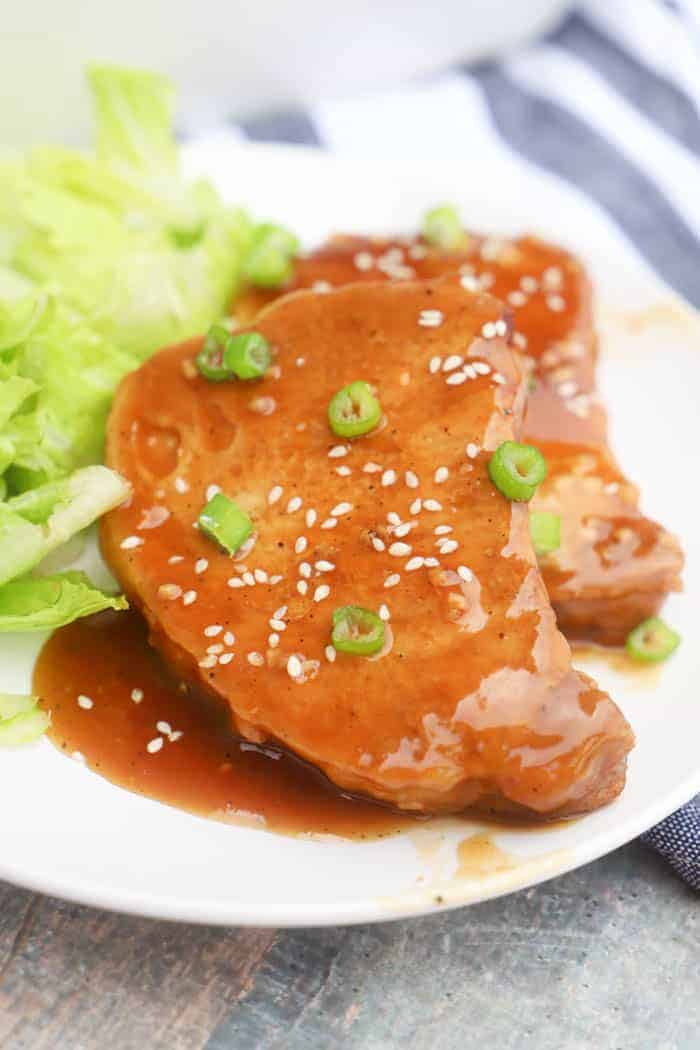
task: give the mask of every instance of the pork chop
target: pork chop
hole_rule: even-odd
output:
[[[532,500],[531,510],[549,510],[561,517],[561,548],[541,558],[541,571],[561,629],[570,638],[585,638],[609,645],[620,645],[640,621],[656,613],[668,592],[679,590],[683,558],[677,539],[639,511],[639,492],[621,473],[608,445],[606,414],[595,392],[596,340],[593,324],[591,285],[581,264],[567,252],[533,237],[507,239],[470,235],[465,250],[455,254],[433,249],[420,240],[388,240],[339,236],[308,256],[298,259],[290,288],[326,289],[350,282],[423,278],[459,271],[467,288],[491,291],[513,312],[515,345],[534,361],[534,386],[529,395],[524,428],[525,438],[540,447],[548,462],[548,479]],[[247,324],[277,293],[249,288],[234,304],[235,315]]]
[[[161,351],[122,382],[108,425],[107,462],[133,483],[133,500],[102,519],[103,552],[127,593],[148,619],[153,642],[186,680],[197,681],[230,704],[234,726],[247,739],[281,744],[324,771],[338,786],[408,809],[434,812],[479,807],[550,816],[583,812],[608,802],[622,790],[632,731],[615,705],[589,678],[572,670],[569,647],[557,628],[530,544],[527,506],[507,501],[489,479],[487,467],[493,449],[515,436],[523,412],[525,378],[507,342],[508,323],[500,303],[486,294],[466,291],[456,276],[429,282],[354,285],[326,294],[303,291],[280,300],[260,313],[255,326],[273,348],[274,362],[261,382],[207,382],[194,367],[199,340]],[[326,409],[335,392],[359,378],[375,386],[384,413],[380,424],[363,437],[341,440],[330,431]],[[254,522],[254,541],[233,559],[194,526],[214,486],[236,500]],[[350,604],[374,611],[386,622],[384,648],[372,657],[338,652],[330,644],[334,610]]]

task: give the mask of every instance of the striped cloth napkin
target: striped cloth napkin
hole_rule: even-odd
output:
[[[236,132],[250,140],[316,145],[340,154],[409,157],[416,152],[416,128],[420,126],[420,151],[458,157],[465,147],[453,129],[468,126],[470,155],[478,155],[480,135],[491,144],[495,137],[530,161],[567,180],[594,199],[620,227],[660,276],[693,304],[700,307],[700,51],[700,0],[585,0],[546,38],[497,62],[450,69],[429,79],[353,99],[321,101],[312,107],[264,115],[235,125]],[[700,890],[700,796],[643,836],[693,888]]]

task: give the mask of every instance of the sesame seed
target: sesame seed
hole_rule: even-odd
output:
[[[273,630],[280,631],[285,631],[287,627],[286,621],[278,618],[274,617],[268,621],[270,626]]]
[[[514,332],[512,337],[514,345],[521,349],[525,349],[528,344],[527,337],[522,333],[518,332]]]
[[[433,499],[427,499],[423,501],[423,508],[434,513],[443,509],[441,504],[437,500]]]
[[[533,276],[523,276],[520,280],[520,286],[523,291],[529,294],[534,293],[538,288],[538,282]]]
[[[335,565],[329,561],[325,560],[320,560],[315,562],[315,567],[318,572],[329,572],[335,570]]]
[[[227,580],[227,584],[230,588],[235,589],[240,588],[245,586],[244,580],[238,577],[232,577]]]
[[[146,749],[149,753],[153,754],[161,750],[163,746],[163,737],[156,737],[148,742]]]
[[[156,724],[156,729],[161,733],[169,736],[172,732],[172,728],[170,724],[166,721],[158,721]]]
[[[311,528],[315,523],[317,519],[317,513],[315,509],[311,508],[306,511],[305,520],[307,527]]]
[[[331,283],[325,280],[318,280],[313,282],[312,287],[311,285],[313,291],[319,293],[326,293],[332,290],[332,287]]]
[[[207,669],[211,668],[215,666],[217,662],[217,656],[213,654],[209,654],[202,659],[198,662],[198,666],[202,668]]]
[[[349,450],[348,446],[344,445],[335,445],[329,450],[328,455],[329,458],[338,458],[346,456],[348,454]]]
[[[346,465],[342,465],[335,468],[335,471],[339,476],[344,477],[350,476],[352,473],[352,469]]]
[[[208,646],[206,650],[206,655],[218,655],[224,651],[224,645],[221,643],[215,643]]]
[[[405,567],[406,571],[414,571],[420,568],[424,565],[424,558],[420,556],[414,556],[406,562]]]
[[[462,385],[468,378],[465,372],[461,371],[450,374],[445,381],[447,385],[454,386]]]
[[[509,304],[515,307],[522,307],[527,301],[527,296],[520,290],[511,291],[507,296],[507,300]]]
[[[442,360],[440,356],[436,355],[436,356],[431,357],[428,367],[430,374],[436,374],[440,369]]]
[[[410,545],[403,542],[393,542],[389,548],[389,553],[391,556],[400,557],[405,556],[411,553],[412,549]]]
[[[399,515],[394,511],[387,512],[387,521],[392,525],[401,525],[401,519]]]
[[[86,762],[85,756],[79,751],[72,751],[71,758],[80,764],[85,764]]]
[[[297,511],[302,505],[302,500],[300,496],[295,496],[288,501],[286,509],[287,513],[293,513]]]
[[[506,337],[508,330],[508,325],[504,319],[499,319],[494,325],[497,336],[502,337]]]
[[[461,276],[460,281],[461,286],[467,291],[474,293],[480,291],[480,282],[477,278],[469,274],[465,274]]]
[[[414,499],[409,507],[409,512],[414,515],[418,514],[422,508],[422,500],[419,498]]]
[[[120,548],[126,550],[134,549],[143,545],[144,541],[142,538],[132,535],[125,538],[120,544]]]
[[[323,529],[331,529],[335,527],[338,523],[337,518],[333,517],[329,517],[323,521],[320,527]]]
[[[418,477],[413,471],[409,470],[405,472],[405,481],[406,485],[410,488],[415,488],[419,487],[420,482]]]
[[[396,471],[392,469],[388,469],[383,472],[381,479],[381,484],[384,488],[392,485],[396,482],[397,478]]]
[[[469,568],[461,564],[457,569],[457,573],[464,582],[471,582],[473,579],[473,574]]]
[[[169,735],[170,742],[176,742],[183,737],[184,733],[182,732],[184,731],[176,730]]]
[[[357,270],[366,271],[373,267],[373,259],[371,253],[364,251],[362,251],[355,254],[353,261]]]
[[[326,584],[322,584],[317,587],[314,592],[314,602],[320,602],[326,598],[330,593],[330,587]]]
[[[268,644],[270,648],[275,648],[279,646],[280,637],[278,633],[272,632],[268,637]]]
[[[442,372],[450,372],[464,364],[464,359],[459,355],[449,355],[445,360],[442,366]]]
[[[170,600],[176,600],[182,593],[182,588],[176,584],[172,583],[168,583],[159,586],[157,593],[159,598]]]
[[[557,392],[561,397],[566,398],[573,397],[578,391],[578,385],[573,381],[569,380],[558,385]]]
[[[439,541],[440,545],[440,554],[445,555],[452,553],[458,549],[459,544],[456,540],[450,539]]]
[[[256,651],[252,651],[247,654],[247,659],[250,664],[254,666],[262,666],[264,663],[264,658],[261,653]]]
[[[277,574],[270,577],[269,582],[272,585],[279,583],[283,578],[282,574]]]
[[[374,550],[378,552],[382,552],[386,549],[386,545],[380,537],[376,536],[371,536],[371,542]]]
[[[287,665],[287,672],[292,679],[299,678],[302,674],[302,666],[301,662],[297,656],[293,654],[288,658]]]
[[[307,546],[307,540],[305,536],[299,536],[295,543],[295,553],[302,554],[306,550]]]
[[[225,652],[220,655],[218,661],[220,665],[226,666],[232,661],[234,657],[234,653],[230,652]]]
[[[308,585],[306,580],[302,579],[297,582],[296,586],[297,592],[303,596],[307,594],[308,589]]]
[[[275,485],[269,491],[267,499],[268,505],[272,506],[279,501],[283,493],[283,487],[279,485]]]
[[[206,500],[209,501],[222,491],[220,487],[216,484],[212,484],[207,487],[205,495],[206,495]]]
[[[267,583],[268,579],[268,575],[266,571],[257,567],[254,571],[254,577],[257,583]]]
[[[386,622],[390,619],[390,612],[388,607],[386,604],[382,604],[379,609],[379,618]]]
[[[363,472],[368,473],[375,473],[380,472],[383,468],[378,464],[370,461],[363,465]]]
[[[472,366],[475,372],[480,375],[488,375],[491,371],[491,367],[485,362],[481,361],[473,362]]]
[[[473,443],[469,443],[466,447],[466,454],[468,458],[473,459],[477,457],[481,448],[477,444]]]
[[[184,606],[188,606],[192,604],[196,601],[197,597],[197,592],[194,590],[189,590],[184,593],[182,600]]]
[[[414,526],[414,523],[406,522],[394,528],[394,535],[399,538],[406,536],[411,530]]]
[[[546,296],[546,306],[553,312],[561,312],[565,310],[566,306],[566,302],[562,296],[554,294]]]
[[[307,562],[302,562],[299,566],[298,570],[300,575],[305,578],[309,578],[312,572],[311,565]]]
[[[507,381],[505,377],[499,372],[494,372],[492,378],[494,383],[500,385],[504,385]]]
[[[434,309],[425,309],[420,312],[418,320],[419,326],[426,327],[437,327],[441,325],[444,319],[444,315],[440,310]]]
[[[433,567],[437,567],[441,564],[437,558],[431,556],[424,559],[424,565],[431,568]]]
[[[200,575],[206,571],[208,567],[209,563],[206,558],[201,558],[195,563],[194,570],[196,574]]]
[[[234,633],[230,631],[226,631],[223,639],[226,646],[232,646],[235,642],[235,637]]]
[[[171,565],[178,564],[184,560],[184,556],[180,555],[172,555],[168,560],[168,564]]]
[[[327,645],[324,650],[326,658],[331,663],[335,661],[337,653],[333,645]]]
[[[275,619],[283,619],[287,612],[288,608],[286,604],[279,607],[273,614]]]
[[[138,688],[133,688],[130,695],[132,701],[137,704],[141,702],[144,697],[144,693],[142,689]]]
[[[242,578],[245,584],[249,586],[255,586],[256,581],[253,573],[249,571],[244,571],[242,574]]]
[[[485,339],[490,339],[496,337],[496,325],[492,322],[486,322],[482,327],[481,331],[482,335]]]
[[[203,632],[206,637],[215,637],[220,634],[223,629],[221,625],[213,624],[206,627]]]
[[[93,700],[89,697],[83,694],[80,694],[77,699],[78,706],[85,710],[93,709],[94,704]]]
[[[385,588],[391,588],[397,585],[400,581],[400,575],[397,573],[393,573],[388,576],[385,580],[384,585]]]
[[[174,486],[177,492],[182,494],[186,493],[189,489],[189,485],[187,481],[180,477],[176,477],[174,481]]]
[[[435,535],[440,536],[447,535],[453,531],[453,527],[449,525],[444,524],[435,527],[434,532]]]

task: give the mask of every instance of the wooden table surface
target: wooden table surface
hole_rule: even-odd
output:
[[[113,914],[63,902],[0,884],[0,1047],[9,1050],[186,1050],[353,1048],[419,1050],[523,1050],[698,1050],[700,1043],[700,901],[653,853],[635,843],[585,868],[507,898],[422,919],[366,926],[309,930],[229,929],[168,923]]]

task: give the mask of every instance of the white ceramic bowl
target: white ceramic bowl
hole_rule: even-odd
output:
[[[491,55],[549,27],[568,5],[567,0],[449,0],[428,4],[413,0],[295,0],[229,0],[119,0],[28,0],[3,5],[0,39],[0,144],[21,145],[29,142],[85,139],[90,120],[81,71],[87,61],[108,61],[153,68],[173,76],[180,90],[181,110],[189,127],[207,125],[226,112],[250,112],[268,107],[395,82],[454,62]]]

